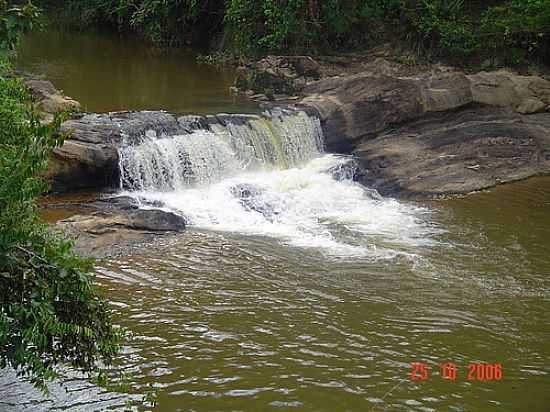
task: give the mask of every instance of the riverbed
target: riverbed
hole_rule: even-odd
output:
[[[330,180],[318,164],[335,160],[322,153],[306,162],[244,178],[247,184],[262,182],[270,200],[280,206],[275,217],[242,225],[244,215],[231,213],[230,203],[219,206],[220,183],[210,183],[204,188],[172,194],[171,204],[195,218],[186,233],[96,264],[97,282],[115,310],[116,322],[132,333],[112,372],[124,372],[127,381],[117,392],[96,388],[81,377],[67,377],[68,393],[54,384],[51,400],[0,379],[8,410],[123,410],[131,405],[138,410],[179,411],[187,410],[412,411],[548,411],[550,407],[550,277],[550,178],[535,178],[458,199],[433,202],[404,202],[380,197],[349,179]],[[255,110],[229,96],[229,75],[210,68],[198,68],[190,56],[167,58],[154,55],[146,64],[147,47],[127,43],[112,35],[74,36],[70,47],[54,46],[60,34],[47,34],[42,50],[23,44],[21,55],[22,68],[37,70],[34,61],[41,61],[47,76],[89,110],[152,109],[205,113],[228,111],[246,113]],[[502,377],[470,374],[471,364],[502,365]],[[92,68],[88,58],[109,49],[113,51],[101,63],[122,66],[119,70]],[[411,379],[411,363],[424,364],[428,379]],[[456,379],[443,379],[441,365],[451,363],[457,367]],[[114,56],[128,56],[135,63],[125,66]],[[95,70],[101,78],[87,75],[85,70]],[[158,200],[167,194],[148,194]],[[195,206],[202,200],[209,208]],[[185,77],[178,72],[188,66]]]

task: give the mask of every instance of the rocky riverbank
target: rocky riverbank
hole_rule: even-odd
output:
[[[547,111],[550,105],[550,82],[537,76],[520,76],[509,71],[483,72],[470,75],[449,68],[405,77],[368,72],[350,76],[327,78],[310,84],[303,89],[300,104],[316,111],[320,117],[328,150],[354,154],[361,162],[360,181],[386,195],[401,197],[428,198],[463,194],[536,175],[550,174],[550,115]]]
[[[546,113],[550,105],[550,82],[537,76],[522,76],[506,70],[468,74],[446,67],[439,67],[413,75],[402,76],[403,69],[379,58],[372,62],[370,70],[351,75],[327,77],[306,82],[293,104],[320,117],[327,151],[355,155],[361,165],[358,175],[360,181],[386,195],[414,198],[429,198],[459,195],[532,176],[550,174],[550,114]],[[194,129],[212,130],[222,127],[228,121],[245,124],[258,116],[236,115],[198,116],[177,116],[164,112],[119,112],[100,114],[84,114],[65,123],[62,130],[73,133],[63,147],[54,151],[48,177],[52,180],[52,191],[65,192],[77,189],[114,187],[118,185],[118,147],[137,141],[150,132],[158,136],[190,133]],[[284,62],[286,67],[292,63],[300,66],[303,73],[314,73],[317,67],[309,57]]]
[[[245,93],[254,98],[275,98],[280,101],[297,101],[298,105],[314,110],[321,118],[327,150],[355,155],[360,160],[359,181],[385,195],[413,198],[433,198],[465,194],[504,183],[550,173],[550,116],[547,112],[550,105],[550,81],[540,77],[518,74],[508,70],[467,74],[455,68],[439,65],[406,65],[395,61],[387,49],[382,48],[359,58],[320,58],[318,62],[307,56],[290,58],[269,56],[257,62],[252,62],[238,72],[237,86],[246,88]]]

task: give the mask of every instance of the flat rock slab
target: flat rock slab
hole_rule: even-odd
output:
[[[550,117],[547,113],[524,116],[502,109],[491,107],[474,107],[458,111],[436,114],[394,129],[372,139],[362,141],[353,152],[359,158],[361,165],[359,179],[363,184],[376,189],[384,195],[412,198],[435,198],[467,193],[534,176],[550,173]]]

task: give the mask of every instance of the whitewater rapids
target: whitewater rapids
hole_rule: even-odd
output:
[[[182,136],[158,136],[151,134],[139,145],[129,146],[120,151],[121,186],[125,189],[120,194],[138,199],[144,208],[159,207],[183,215],[190,227],[203,229],[273,237],[288,245],[317,249],[323,253],[334,256],[364,256],[378,259],[399,256],[414,256],[417,247],[430,245],[440,229],[430,224],[429,209],[381,197],[376,191],[366,188],[354,181],[354,163],[351,157],[323,153],[321,128],[318,120],[302,112],[279,112],[267,118],[252,118],[248,123],[230,124],[214,130],[201,130]]]

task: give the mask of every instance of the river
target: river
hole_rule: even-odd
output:
[[[458,199],[434,202],[404,202],[383,198],[334,170],[344,170],[349,159],[326,154],[312,140],[307,153],[292,157],[292,149],[285,151],[286,167],[269,167],[256,172],[236,173],[218,136],[200,137],[217,151],[199,151],[183,138],[162,142],[152,140],[126,151],[126,171],[138,170],[124,184],[124,192],[156,201],[185,214],[191,222],[188,232],[123,256],[96,262],[97,281],[116,311],[116,322],[133,333],[112,371],[126,373],[126,382],[116,393],[97,388],[73,373],[66,378],[67,390],[53,384],[50,400],[4,376],[0,382],[5,410],[64,410],[79,411],[139,409],[164,411],[265,410],[328,411],[549,411],[550,407],[550,178],[536,178]],[[179,112],[254,111],[241,102],[234,102],[227,90],[229,74],[197,67],[190,56],[147,56],[146,46],[123,42],[115,36],[85,34],[68,38],[56,33],[46,35],[40,48],[24,42],[20,58],[22,68],[36,70],[37,60],[60,88],[92,110],[163,108]],[[207,180],[188,188],[185,184],[143,178],[146,164],[160,164],[151,154],[180,152],[229,167],[222,176],[207,174]],[[502,377],[492,379],[468,372],[471,364],[501,364]],[[428,380],[411,380],[411,362],[426,365]],[[441,379],[441,365],[449,362],[457,366],[457,379]],[[242,191],[239,202],[230,196],[236,186]],[[178,66],[187,77],[178,81]],[[104,52],[114,59],[93,57]]]

